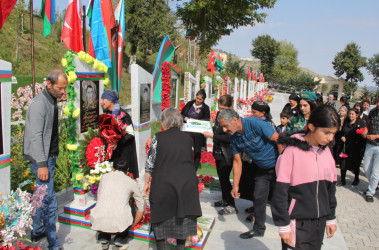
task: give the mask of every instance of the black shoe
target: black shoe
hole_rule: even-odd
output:
[[[225,207],[229,205],[226,201],[222,200],[214,202],[213,206],[216,207]]]
[[[253,230],[250,230],[250,231],[240,234],[240,238],[245,239],[247,239],[255,237],[263,237],[264,235],[264,233],[259,233]]]
[[[109,243],[111,239],[111,234],[107,233],[99,232],[98,238],[98,242],[102,244],[109,244]]]
[[[346,184],[346,182],[339,182],[338,181],[337,186],[345,186]]]
[[[31,241],[33,242],[37,242],[43,238],[46,237],[46,232],[44,232],[38,235],[33,235],[33,231],[31,234]]]
[[[359,180],[354,180],[351,185],[353,186],[357,186],[359,184]]]
[[[367,194],[365,198],[366,202],[374,202],[373,196],[368,195]]]
[[[245,221],[250,223],[254,222],[254,213],[251,214],[245,218]]]
[[[254,206],[248,208],[247,209],[246,207],[245,212],[250,214],[253,213],[254,213]]]

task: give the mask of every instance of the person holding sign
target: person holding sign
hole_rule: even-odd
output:
[[[208,105],[204,103],[206,96],[205,89],[201,89],[197,92],[195,100],[189,101],[183,108],[181,114],[185,123],[189,119],[195,119],[209,121],[210,117],[210,110]],[[197,171],[199,166],[201,157],[201,149],[205,144],[205,138],[202,134],[198,133],[187,133],[193,139],[194,155],[194,165]]]

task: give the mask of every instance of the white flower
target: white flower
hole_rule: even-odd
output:
[[[112,168],[108,167],[106,169],[107,172],[111,172],[112,170]]]
[[[99,170],[103,173],[106,173],[107,172],[106,169],[103,168]]]

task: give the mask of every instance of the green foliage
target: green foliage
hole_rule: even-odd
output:
[[[181,19],[184,25],[191,26],[187,31],[187,35],[190,37],[197,37],[199,41],[200,53],[202,55],[206,54],[220,39],[223,35],[230,35],[231,32],[239,27],[249,25],[253,26],[257,23],[261,23],[265,21],[266,13],[261,13],[260,10],[264,8],[273,8],[277,0],[256,0],[226,1],[192,0],[191,1],[183,3],[183,7],[179,6],[177,8],[177,14]]]
[[[126,25],[126,39],[131,45],[131,53],[132,55],[136,54],[138,48],[143,52],[143,56],[145,59],[150,51],[158,51],[161,43],[165,35],[169,34],[171,40],[173,41],[177,38],[178,34],[177,30],[175,26],[177,19],[168,6],[164,0],[147,0],[143,1],[137,0],[132,0],[128,1],[125,1]],[[147,18],[141,18],[143,17],[149,17]]]
[[[161,131],[161,125],[160,121],[156,121],[152,123],[151,128],[151,137],[152,137],[157,133]]]
[[[60,124],[59,135],[59,153],[56,164],[55,171],[54,181],[55,191],[59,191],[72,185],[71,178],[71,171],[69,166],[68,163],[70,156],[70,154],[66,147],[67,142],[68,144],[67,122],[66,120],[62,119],[60,119],[59,124]]]
[[[29,165],[29,161],[25,160],[23,156],[23,138],[24,124],[18,125],[12,125],[11,130],[11,186],[11,190],[16,190],[20,183],[29,180],[34,181],[36,177],[32,173]],[[23,189],[31,192],[31,186],[33,185],[29,185]]]
[[[322,84],[321,87],[321,92],[325,94],[326,92],[327,94],[328,89],[328,85],[324,84]]]
[[[344,51],[338,52],[334,59],[332,63],[335,71],[335,74],[338,78],[344,75],[344,79],[347,83],[346,86],[346,90],[350,90],[351,96],[357,88],[357,82],[360,82],[364,80],[364,76],[360,70],[360,68],[367,66],[366,58],[361,55],[361,51],[360,46],[353,42],[348,44],[347,45]],[[345,93],[345,87],[344,91]]]
[[[343,92],[346,94],[350,94],[352,96],[355,91],[357,91],[357,83],[351,82],[346,82],[345,80],[343,87]]]
[[[376,95],[375,94],[375,93],[372,92],[368,90],[367,86],[365,85],[363,88],[362,95],[361,93],[361,98],[368,98],[369,100]]]
[[[275,62],[274,71],[274,80],[277,82],[283,82],[288,80],[289,78],[294,77],[299,73],[298,62],[298,52],[296,48],[295,48],[293,44],[285,41],[281,41],[280,44],[279,49],[279,53],[276,58]]]
[[[230,55],[228,55],[226,64],[225,65],[225,75],[228,75],[232,79],[235,77],[241,78],[245,78],[246,76],[246,63],[243,63],[241,66],[241,62],[236,60],[232,60],[232,56]]]
[[[311,91],[313,92],[315,88],[320,82],[320,80],[317,81],[316,82],[314,77],[308,73],[306,73],[302,72],[295,77],[293,77],[287,80],[284,84],[285,85],[291,88],[295,88],[296,91],[302,91],[304,90]]]
[[[275,39],[268,35],[262,35],[255,38],[252,42],[253,49],[251,51],[251,55],[260,60],[261,64],[260,70],[264,75],[266,81],[272,81],[274,77],[273,72],[276,59],[280,52],[280,43],[275,40]]]
[[[368,61],[367,68],[369,72],[373,77],[374,82],[379,86],[379,52],[378,54],[374,54],[373,57],[369,58]]]
[[[332,91],[338,91],[339,87],[339,85],[337,84],[333,84],[331,90]]]

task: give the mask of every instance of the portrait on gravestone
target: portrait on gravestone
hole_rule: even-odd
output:
[[[2,117],[2,113],[0,113],[0,155],[3,154],[4,154],[3,145],[3,128]],[[1,90],[1,81],[0,83],[0,110],[2,110],[2,105]]]
[[[150,105],[151,99],[150,84],[141,84],[140,87],[140,123],[144,123],[150,121]]]
[[[170,106],[172,107],[176,107],[176,95],[177,83],[177,79],[171,79],[171,85],[170,102]]]
[[[99,81],[83,80],[85,81],[80,81],[80,107],[81,113],[80,111],[81,130],[80,128],[81,133],[86,133],[89,127],[94,128],[98,128],[99,114]]]

